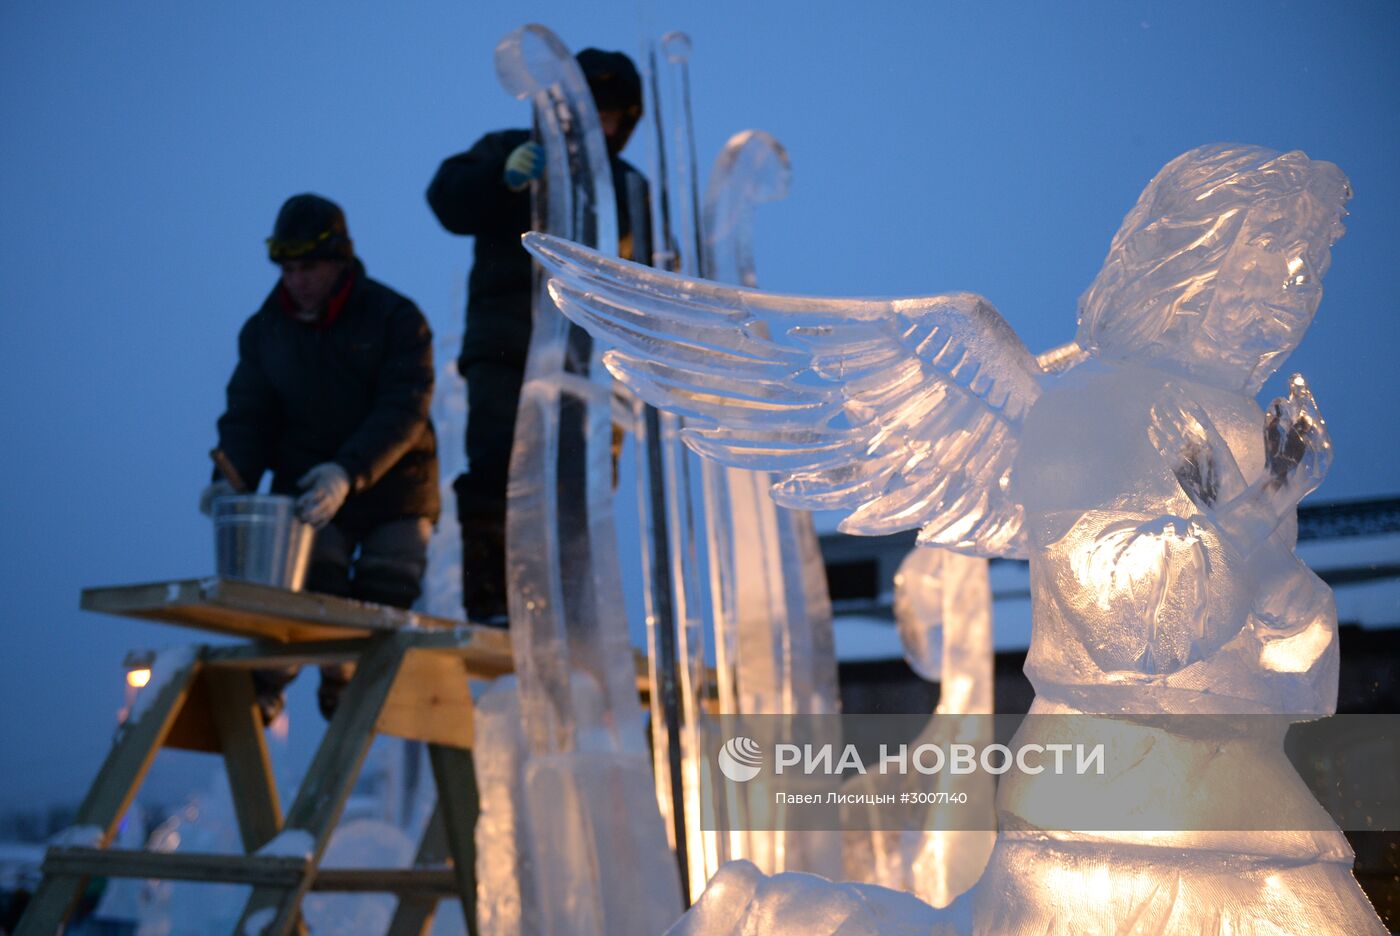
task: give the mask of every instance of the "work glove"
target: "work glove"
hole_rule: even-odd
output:
[[[206,486],[201,493],[199,501],[199,511],[206,516],[210,516],[212,512],[212,504],[215,499],[237,493],[229,482],[224,479],[218,479]]]
[[[540,178],[545,168],[545,154],[541,145],[532,141],[527,141],[514,149],[507,158],[504,176],[506,187],[515,193],[521,191],[533,180]]]
[[[307,490],[296,500],[297,513],[303,521],[319,529],[332,519],[346,500],[351,486],[347,472],[340,466],[332,461],[314,466],[297,481],[298,486]]]

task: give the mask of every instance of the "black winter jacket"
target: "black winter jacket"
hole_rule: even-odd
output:
[[[265,470],[273,471],[272,492],[297,495],[297,480],[314,465],[333,460],[345,469],[352,483],[351,493],[335,520],[361,529],[401,517],[423,516],[436,521],[440,509],[435,433],[428,417],[434,382],[432,335],[427,322],[412,301],[368,277],[361,262],[354,261],[354,284],[340,314],[328,327],[296,321],[284,308],[276,287],[239,335],[239,360],[227,388],[227,410],[218,421],[219,443],[247,484],[255,488]]]
[[[475,236],[473,265],[469,276],[466,324],[458,371],[474,360],[497,360],[523,368],[528,349],[531,326],[531,262],[519,239],[531,225],[529,189],[511,193],[504,183],[504,166],[512,150],[531,138],[528,130],[506,130],[486,134],[467,151],[443,161],[429,187],[426,198],[441,224],[451,233]],[[630,258],[631,228],[626,178],[632,173],[646,189],[644,179],[634,167],[614,155],[611,163],[623,256]]]

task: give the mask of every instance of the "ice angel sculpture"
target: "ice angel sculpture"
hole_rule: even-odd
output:
[[[1215,145],[1195,149],[1170,162],[1149,184],[1115,236],[1100,274],[1081,298],[1077,341],[1043,369],[987,300],[969,293],[887,300],[790,297],[691,280],[613,261],[566,242],[531,236],[526,244],[552,273],[551,293],[564,313],[613,347],[604,360],[614,375],[651,403],[689,417],[688,445],[719,462],[778,473],[772,496],[787,506],[848,511],[841,530],[870,535],[919,526],[920,541],[975,555],[1029,557],[1035,626],[1026,668],[1038,694],[1032,713],[1276,713],[1305,718],[1331,713],[1336,700],[1336,618],[1329,591],[1293,555],[1296,501],[1318,485],[1331,459],[1326,429],[1301,377],[1264,413],[1252,399],[1311,324],[1349,193],[1346,177],[1332,164],[1249,146]],[[1002,834],[976,894],[977,930],[986,933],[1109,932],[1382,932],[1381,924],[1348,870],[1352,855],[1340,832],[1059,832],[1035,795],[1036,777],[1007,778],[997,796]],[[1262,802],[1300,823],[1273,828],[1317,829],[1317,808],[1280,753],[1241,784],[1215,784],[1204,797],[1194,776],[1138,787],[1126,775],[1116,792],[1180,809],[1180,829],[1202,829],[1191,809],[1228,810]]]

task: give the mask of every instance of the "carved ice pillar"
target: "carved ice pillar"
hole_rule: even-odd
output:
[[[507,560],[513,650],[519,682],[526,759],[523,774],[530,838],[530,861],[543,929],[546,933],[647,934],[664,930],[682,909],[675,869],[654,802],[621,589],[613,524],[611,442],[612,383],[589,336],[560,315],[537,276],[533,329],[517,422],[508,489]],[[615,254],[617,229],[610,165],[589,88],[568,49],[548,30],[531,24],[507,36],[497,47],[496,62],[501,84],[518,97],[532,99],[537,131],[546,151],[546,174],[534,200],[537,226]]]
[[[579,745],[569,690],[571,675],[585,674],[602,698],[608,728],[616,747],[636,747],[641,721],[622,606],[611,510],[611,378],[598,361],[591,338],[559,313],[537,276],[533,327],[510,467],[507,550],[512,638],[527,739],[532,754],[568,751]],[[611,174],[603,138],[588,87],[567,48],[544,27],[527,26],[507,36],[496,48],[496,65],[501,82],[514,96],[532,99],[537,131],[546,153],[547,171],[534,200],[535,224],[541,228],[615,254],[617,230]]]
[[[993,714],[993,678],[992,601],[987,560],[933,547],[916,547],[903,563],[896,577],[895,615],[908,660],[923,678],[939,678],[940,697],[931,729],[920,739],[944,744],[969,742],[981,749],[993,741],[992,722],[984,717]],[[902,833],[902,848],[895,852],[890,885],[906,888],[935,907],[944,907],[978,882],[996,842],[994,807],[995,777],[987,772],[941,776],[929,791],[967,795],[967,810],[983,809],[984,828],[967,828],[966,813],[957,817],[964,828],[942,828],[953,817],[945,808],[930,808],[928,828],[918,833]],[[942,649],[936,662],[926,652],[936,645]],[[905,875],[904,882],[895,884],[895,875]]]
[[[724,714],[829,714],[839,711],[831,608],[822,558],[810,513],[779,507],[768,494],[774,482],[772,474],[727,467],[702,459],[715,637],[719,709]],[[791,169],[785,149],[766,132],[752,130],[733,135],[717,158],[706,191],[703,218],[705,274],[708,278],[750,287],[756,286],[753,246],[753,207],[786,196]],[[714,805],[730,830],[720,841],[721,860],[748,858],[767,874],[799,869],[837,878],[840,871],[840,835],[832,832],[787,832],[767,790],[760,786],[734,791],[751,793],[747,798]]]
[[[679,708],[672,723],[657,717],[659,710],[653,705],[653,746],[656,756],[658,796],[679,789],[675,837],[688,870],[689,894],[698,895],[721,861],[718,836],[702,829],[705,760],[702,746],[703,706],[709,690],[704,639],[711,615],[702,581],[695,481],[697,458],[679,440],[683,421],[672,413],[650,411],[654,416],[637,434],[650,447],[653,478],[659,475],[663,503],[655,505],[665,519],[654,528],[664,530],[671,619],[652,618],[651,645],[659,649],[672,642],[674,659],[660,653],[660,667],[673,667]],[[650,55],[653,107],[658,135],[657,146],[656,265],[671,271],[701,276],[694,148],[690,115],[688,64],[691,40],[682,32],[665,34]],[[681,757],[662,760],[661,752],[678,749]],[[675,784],[670,771],[679,767],[681,783]],[[670,730],[678,731],[678,737],[670,741]],[[671,628],[667,634],[655,628]]]

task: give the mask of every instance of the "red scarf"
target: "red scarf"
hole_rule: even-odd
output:
[[[323,315],[315,321],[306,323],[319,330],[325,330],[331,327],[343,311],[355,283],[355,270],[351,266],[347,271],[342,284],[327,301]],[[295,318],[299,311],[284,284],[279,280],[276,292],[283,310],[288,315]]]

